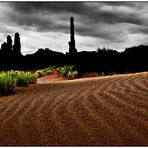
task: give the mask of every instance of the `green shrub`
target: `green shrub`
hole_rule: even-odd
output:
[[[36,83],[38,75],[37,73],[28,72],[20,71],[16,71],[17,85],[20,86],[28,86],[28,84],[31,84]]]
[[[68,73],[71,72],[75,71],[76,67],[73,65],[67,65],[63,67],[60,69],[60,71],[61,75],[66,76],[68,76]]]
[[[78,72],[76,71],[69,71],[67,75],[69,78],[73,79],[77,77],[78,76]]]
[[[20,86],[27,86],[29,83],[29,78],[27,77],[28,75],[24,73],[18,73],[17,76],[17,85]]]
[[[37,82],[38,74],[36,73],[30,73],[29,76],[29,84],[35,84]]]
[[[17,79],[10,75],[10,74],[2,72],[1,74],[0,72],[0,93],[6,94],[10,94],[10,93],[14,92],[16,85]]]

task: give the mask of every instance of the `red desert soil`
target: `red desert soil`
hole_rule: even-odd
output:
[[[43,84],[57,81],[67,80],[68,78],[61,76],[60,73],[56,72],[55,72],[51,74],[40,78],[37,80],[37,83],[40,84],[45,83]]]
[[[17,87],[16,94],[8,96],[0,96],[0,145],[3,146],[9,145],[10,146],[56,146],[60,145],[63,146],[80,145],[87,146],[91,145],[104,146],[148,146],[148,72],[144,72],[142,73],[93,78],[90,78],[66,81],[57,82],[46,84],[38,84],[23,88]]]

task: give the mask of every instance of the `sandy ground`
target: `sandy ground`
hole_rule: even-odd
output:
[[[99,146],[148,146],[148,72],[143,73],[95,78],[90,78],[75,80],[57,82],[46,84],[38,84],[23,88],[17,87],[16,94],[9,96],[0,96],[0,145],[3,146],[9,145],[10,146],[36,146],[59,146],[71,146],[75,145],[92,146],[96,145]]]

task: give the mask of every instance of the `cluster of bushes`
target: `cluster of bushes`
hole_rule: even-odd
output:
[[[60,74],[63,76],[67,76],[72,79],[76,78],[78,76],[78,72],[76,66],[74,65],[67,65],[63,67],[60,69]]]
[[[67,66],[61,67],[51,66],[47,68],[39,70],[33,72],[17,71],[12,70],[4,72],[0,72],[0,93],[7,94],[9,94],[15,91],[15,87],[18,86],[28,86],[30,84],[36,83],[38,77],[40,77],[53,73],[55,71],[59,71],[62,76],[66,76],[72,79],[76,78],[78,76],[78,72],[75,66],[73,65],[65,65]]]
[[[38,74],[33,72],[18,71],[14,71],[13,70],[6,72],[6,73],[17,79],[17,81],[16,85],[19,86],[29,86],[27,85],[32,84],[36,83],[38,76]]]
[[[7,94],[9,94],[15,91],[15,87],[18,86],[28,86],[28,84],[31,84],[36,83],[38,76],[38,74],[37,73],[29,72],[20,71],[16,71],[10,70],[12,71],[2,72],[0,74],[0,93]]]
[[[70,78],[71,79],[73,79],[77,77],[78,76],[78,72],[76,66],[74,65],[67,65],[63,67],[51,66],[49,67],[44,69],[38,70],[36,72],[38,75],[38,77],[42,77],[43,76],[48,75],[56,71],[60,71],[59,72],[62,76],[66,76]]]
[[[43,76],[48,75],[55,71],[57,67],[55,66],[51,66],[49,67],[44,69],[38,70],[36,72],[38,75],[38,77],[42,77]]]

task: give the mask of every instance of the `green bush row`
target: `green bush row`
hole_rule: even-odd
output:
[[[65,65],[67,66],[57,68],[56,66],[51,66],[47,68],[35,71],[36,72],[34,72],[16,71],[12,70],[5,72],[0,72],[0,93],[7,94],[9,94],[15,91],[15,87],[18,86],[28,86],[30,84],[36,83],[38,77],[44,76],[50,74],[55,71],[58,70],[59,70],[60,74],[64,76],[67,76],[72,79],[76,78],[78,75],[78,73],[76,67],[73,65]]]
[[[62,76],[68,76],[69,78],[73,78],[72,79],[77,77],[78,76],[78,72],[76,66],[74,65],[67,65],[63,67],[51,66],[49,67],[44,69],[38,70],[34,73],[37,73],[38,75],[38,77],[42,77],[43,76],[48,75],[56,71],[59,71]]]
[[[16,71],[10,70],[12,71],[2,72],[0,74],[0,93],[9,94],[13,92],[14,92],[16,86],[28,86],[30,84],[36,83],[38,76],[38,74],[37,73],[29,72],[20,71]]]

